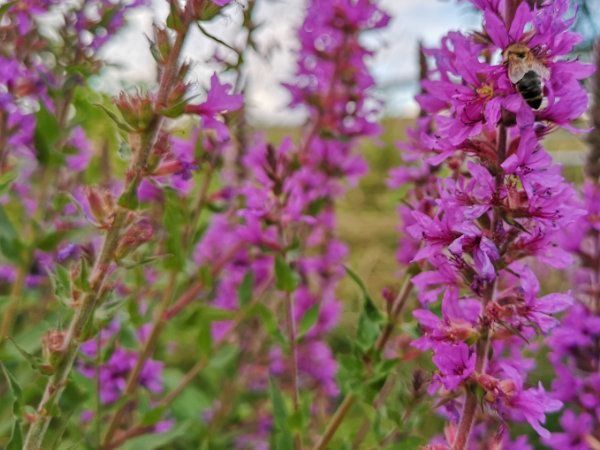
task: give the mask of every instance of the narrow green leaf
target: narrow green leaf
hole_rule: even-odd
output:
[[[21,425],[23,411],[22,394],[22,390],[19,384],[15,378],[0,361],[0,367],[7,382],[8,388],[13,401],[13,406],[12,410],[13,414],[13,422],[11,436],[5,450],[21,450],[23,447],[23,437]]]
[[[142,418],[141,424],[145,426],[149,426],[154,425],[160,421],[164,414],[165,408],[163,407],[159,407],[150,410],[145,413]]]
[[[206,355],[210,354],[212,350],[212,335],[210,323],[209,321],[203,321],[199,324],[198,339],[198,346],[201,354]]]
[[[36,150],[36,157],[41,165],[48,165],[52,160],[56,160],[56,156],[55,145],[58,141],[61,132],[61,128],[55,115],[49,111],[42,105],[36,115],[36,126],[34,134],[34,142]]]
[[[0,21],[4,15],[8,10],[9,8],[15,4],[15,1],[10,1],[0,7]]]
[[[360,315],[359,320],[357,334],[357,342],[364,352],[371,349],[378,337],[380,332],[381,315],[369,297],[365,297],[363,305],[363,309]]]
[[[248,315],[257,317],[261,320],[261,324],[277,342],[284,344],[286,340],[279,327],[279,322],[272,309],[261,303],[256,303],[248,310]]]
[[[0,176],[0,195],[5,195],[3,194],[7,193],[13,182],[17,177],[18,173],[15,171],[8,171],[6,172]]]
[[[8,370],[4,365],[4,364],[0,362],[0,368],[1,368],[5,378],[10,392],[13,398],[14,403],[13,406],[13,413],[20,417],[21,412],[22,410],[21,406],[22,394],[22,390],[19,384],[12,374]]]
[[[363,296],[363,308],[359,317],[357,336],[357,342],[363,351],[369,350],[375,342],[380,332],[380,325],[383,321],[383,316],[374,303],[362,279],[353,271],[349,267],[345,267],[346,272],[359,288]]]
[[[298,330],[299,338],[303,337],[317,322],[319,317],[320,306],[319,304],[315,304],[306,311],[302,317],[299,324]]]
[[[205,2],[200,18],[201,21],[209,21],[216,17],[219,13],[222,7],[215,4],[216,3],[209,2]]]
[[[45,375],[46,371],[42,367],[43,363],[42,359],[31,354],[24,349],[13,339],[9,338],[10,341],[23,358],[29,363],[33,370],[38,371]]]
[[[12,430],[9,442],[7,443],[6,450],[23,450],[23,436],[22,429],[21,420],[14,419],[13,424]]]
[[[239,306],[242,308],[249,304],[252,299],[254,283],[254,275],[252,271],[248,271],[245,275],[243,280],[238,288],[238,298]]]
[[[169,191],[165,191],[166,195],[165,208],[163,223],[166,233],[166,240],[165,244],[167,253],[172,256],[165,259],[165,264],[168,269],[177,270],[182,270],[185,263],[185,251],[183,247],[183,243],[181,238],[182,234],[182,227],[186,219],[180,200],[175,194]]]
[[[71,306],[71,284],[70,273],[64,266],[57,264],[53,272],[48,272],[49,277],[53,290],[54,296],[60,301],[67,306]]]
[[[183,23],[181,18],[181,14],[179,10],[178,3],[174,0],[170,0],[170,12],[166,20],[167,27],[175,31],[181,31],[183,28]]]
[[[77,288],[78,288],[84,292],[90,292],[91,288],[89,282],[90,271],[89,270],[89,266],[86,258],[81,258],[80,262],[80,266],[79,275],[77,278],[76,283]]]
[[[137,193],[137,184],[131,184],[127,190],[119,197],[118,202],[119,206],[131,210],[136,210],[139,206],[139,201]]]
[[[208,306],[203,304],[200,308],[200,314],[203,319],[209,322],[216,321],[232,320],[235,316],[235,312],[230,310]]]
[[[370,298],[370,296],[364,283],[360,277],[351,269],[347,266],[344,266],[345,269],[347,273],[350,277],[360,289],[364,296]]]
[[[297,287],[299,283],[299,278],[297,274],[287,262],[281,256],[277,256],[275,260],[275,265],[276,285],[278,289],[287,292],[293,292]]]
[[[24,246],[20,240],[16,229],[11,220],[6,213],[5,209],[0,204],[0,250],[4,256],[12,262],[19,264],[21,261]]]
[[[105,106],[99,103],[94,103],[94,105],[102,109],[118,127],[122,130],[126,132],[131,132],[135,130],[130,126],[114,112],[109,109]]]
[[[289,450],[293,449],[293,438],[288,423],[288,417],[284,399],[284,397],[272,378],[269,378],[269,390],[273,411],[273,434],[274,446],[276,450]]]

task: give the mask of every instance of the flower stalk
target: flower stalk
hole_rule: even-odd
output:
[[[129,210],[119,206],[104,239],[100,253],[96,260],[89,278],[89,291],[84,294],[68,328],[62,356],[54,374],[49,379],[36,411],[36,416],[31,424],[24,441],[24,450],[35,450],[42,447],[45,434],[52,419],[52,412],[57,406],[66,384],[81,343],[88,338],[85,332],[105,291],[105,283],[119,243],[122,231],[127,221]],[[144,175],[148,158],[155,144],[163,122],[163,116],[158,112],[151,120],[145,133],[141,136],[140,145],[136,152],[128,171],[127,182],[123,190],[123,195],[136,191]],[[162,75],[155,105],[158,111],[165,105],[179,69],[179,58],[189,27],[191,18],[189,14],[185,14],[184,28],[178,32],[170,55]]]

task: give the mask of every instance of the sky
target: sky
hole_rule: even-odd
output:
[[[468,29],[476,26],[478,16],[464,4],[451,0],[381,0],[381,6],[394,17],[387,29],[371,32],[365,36],[365,43],[379,50],[369,63],[376,80],[380,97],[384,100],[386,115],[411,115],[417,110],[412,98],[417,89],[417,48],[419,40],[432,47],[449,30]],[[289,125],[302,121],[302,112],[291,112],[286,108],[289,98],[281,83],[290,77],[294,70],[294,50],[298,44],[295,33],[303,18],[305,0],[257,0],[256,22],[262,24],[255,36],[263,55],[251,54],[247,60],[248,108],[251,121],[262,124]],[[168,13],[166,0],[153,0],[150,7],[132,12],[129,16],[130,26],[104,48],[104,55],[112,64],[96,82],[99,89],[112,93],[124,88],[142,85],[153,85],[155,77],[154,62],[150,54],[146,37],[151,35],[151,21],[162,22]],[[184,51],[185,58],[195,62],[191,78],[198,90],[207,85],[209,77],[215,69],[210,60],[218,45],[203,38],[195,29],[187,42]],[[238,0],[238,4],[229,5],[224,16],[206,25],[206,29],[233,45],[241,37],[236,32],[241,21],[242,0]],[[220,48],[220,55],[228,55],[228,51]]]

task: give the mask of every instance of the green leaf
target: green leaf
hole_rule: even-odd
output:
[[[80,263],[79,269],[79,274],[75,282],[77,288],[84,292],[89,293],[91,289],[89,282],[90,271],[89,270],[89,266],[86,258],[81,258]]]
[[[139,206],[139,201],[137,193],[137,187],[138,187],[136,183],[131,183],[125,192],[119,197],[118,202],[119,206],[131,210],[136,210]]]
[[[375,343],[379,335],[380,331],[381,315],[369,297],[365,297],[363,305],[363,309],[359,318],[357,334],[357,342],[363,351],[369,351]]]
[[[254,275],[252,271],[248,271],[245,275],[243,280],[238,288],[238,298],[239,306],[242,308],[248,305],[252,299],[253,293],[254,279]]]
[[[13,416],[20,418],[22,411],[22,390],[19,384],[12,374],[8,370],[4,365],[4,364],[0,362],[0,367],[3,373],[13,400]]]
[[[101,108],[110,118],[118,127],[120,129],[128,133],[134,131],[132,127],[131,127],[121,118],[114,112],[105,106],[99,103],[94,103],[94,106]]]
[[[209,21],[216,17],[219,13],[222,8],[222,7],[215,4],[216,3],[209,2],[205,2],[200,18],[201,21]]]
[[[169,254],[162,254],[160,255],[154,255],[143,257],[138,260],[126,259],[119,260],[117,263],[120,267],[127,269],[131,269],[151,264],[159,260],[167,258],[173,255]]]
[[[14,419],[13,425],[10,438],[8,444],[7,442],[6,450],[23,450],[23,436],[21,422],[22,421]]]
[[[0,250],[4,256],[12,262],[19,264],[22,259],[23,245],[12,222],[6,213],[2,205],[0,205]]]
[[[165,244],[167,253],[171,253],[171,257],[165,259],[166,268],[173,270],[182,270],[185,263],[185,253],[181,237],[183,232],[182,227],[187,222],[181,202],[174,193],[165,190],[166,197],[163,223],[166,233],[166,240]]]
[[[198,339],[198,345],[201,355],[208,355],[212,350],[212,335],[210,323],[209,321],[203,321],[199,324]]]
[[[9,441],[6,447],[6,450],[21,450],[23,447],[23,437],[21,425],[23,409],[22,396],[22,391],[20,386],[14,377],[2,363],[0,363],[0,368],[1,368],[8,385],[9,391],[13,401],[13,422],[11,434]]]
[[[275,264],[276,286],[279,290],[286,292],[293,292],[297,287],[299,283],[299,278],[297,274],[293,269],[281,256],[277,256],[275,260]]]
[[[347,273],[350,277],[360,289],[364,297],[370,297],[365,285],[361,278],[351,269],[347,266],[344,266],[345,269]]]
[[[72,302],[71,295],[71,284],[70,273],[64,266],[57,264],[53,272],[48,272],[49,277],[53,290],[54,296],[60,301],[67,306],[70,306]]]
[[[299,336],[298,337],[299,339],[305,335],[316,323],[319,317],[320,306],[319,304],[315,304],[306,311],[303,316],[299,324],[298,331]]]
[[[36,127],[34,135],[34,140],[36,151],[36,156],[40,164],[44,166],[50,164],[51,161],[56,161],[57,153],[55,150],[55,146],[59,139],[61,131],[56,115],[47,110],[44,106],[41,106],[39,110],[36,114]]]
[[[166,20],[167,27],[175,31],[183,31],[183,22],[181,18],[181,13],[179,10],[178,3],[174,0],[170,0],[170,12]]]
[[[10,1],[0,7],[0,21],[4,15],[8,10],[8,9],[16,3],[15,1]]]
[[[46,230],[41,230],[42,234],[35,244],[36,248],[44,251],[49,252],[55,249],[60,243],[69,233],[64,230],[57,230],[44,234],[42,232]]]
[[[154,433],[130,439],[123,447],[124,450],[152,450],[160,448],[175,448],[171,444],[176,440],[190,434],[190,427],[197,426],[196,421],[189,420],[178,424],[172,429],[163,433]]]
[[[143,416],[141,421],[141,425],[148,426],[154,425],[160,421],[163,416],[165,411],[165,407],[159,407],[150,410],[146,412]]]
[[[380,325],[383,321],[383,316],[374,303],[362,279],[353,271],[349,267],[345,267],[346,271],[350,277],[357,285],[361,290],[363,297],[363,308],[359,318],[357,334],[357,343],[365,353],[373,346],[379,335],[380,329]]]
[[[6,172],[0,176],[0,195],[5,195],[3,194],[7,193],[13,182],[17,177],[18,173],[15,171],[16,172],[10,171]]]
[[[293,438],[288,423],[288,416],[283,395],[271,377],[269,380],[269,390],[273,413],[273,432],[274,448],[277,450],[293,450]]]
[[[39,371],[43,374],[48,374],[48,371],[42,367],[43,365],[43,360],[40,358],[35,356],[28,352],[24,349],[13,339],[9,338],[10,341],[17,350],[25,360],[29,363],[33,370]]]
[[[209,322],[216,321],[232,320],[235,316],[235,312],[230,310],[208,306],[203,304],[200,308],[200,314],[203,319]]]
[[[391,447],[388,447],[388,450],[411,450],[419,448],[427,442],[422,438],[413,436],[409,437],[403,438],[401,442],[398,442],[391,445]]]
[[[278,319],[271,308],[262,303],[257,303],[252,306],[248,312],[248,316],[255,316],[260,318],[261,324],[277,342],[284,344],[286,340],[279,327],[279,323]]]

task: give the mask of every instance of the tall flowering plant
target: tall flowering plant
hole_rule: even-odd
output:
[[[554,330],[549,342],[551,350],[550,356],[556,375],[552,385],[554,395],[566,404],[560,418],[561,432],[555,433],[545,441],[549,447],[555,449],[592,449],[600,445],[599,424],[599,413],[600,385],[598,345],[600,341],[600,327],[599,252],[600,187],[599,183],[600,129],[600,73],[596,72],[594,82],[594,102],[592,106],[592,130],[589,135],[590,150],[586,166],[586,180],[584,184],[580,206],[585,212],[584,216],[567,230],[561,241],[563,248],[573,254],[578,263],[571,276],[576,302],[563,319],[561,325]],[[600,61],[599,48],[596,49],[596,67]]]
[[[339,201],[368,169],[357,149],[364,138],[378,139],[381,108],[368,64],[374,53],[363,36],[388,26],[390,19],[376,0],[309,0],[299,31],[296,70],[285,84],[292,106],[307,114],[297,136],[274,141],[253,131],[245,116],[244,73],[250,51],[259,51],[254,0],[169,0],[166,21],[152,25],[148,50],[156,63],[156,83],[110,97],[94,90],[94,78],[103,71],[103,47],[124,24],[128,11],[145,6],[140,0],[81,0],[70,2],[32,0],[0,5],[0,378],[0,446],[29,449],[85,446],[100,449],[173,447],[321,449],[373,441],[381,448],[398,444],[412,448],[431,436],[429,422],[412,435],[430,396],[447,427],[425,446],[432,449],[530,449],[526,436],[514,435],[528,425],[552,448],[593,448],[596,444],[596,282],[597,162],[592,155],[582,202],[543,146],[544,138],[559,127],[571,130],[588,103],[581,81],[591,74],[591,67],[567,56],[580,38],[569,30],[573,20],[569,1],[471,0],[483,17],[482,29],[469,34],[449,32],[438,49],[423,49],[419,119],[401,153],[406,165],[391,172],[391,187],[410,187],[399,210],[403,223],[397,259],[407,267],[400,287],[383,289],[381,311],[358,275],[345,265],[350,250],[337,231]],[[581,261],[573,291],[546,293],[535,271],[542,264],[565,269],[576,256]],[[550,394],[534,376],[535,363],[530,357],[549,333],[550,358],[558,373]],[[218,48],[210,61],[217,71],[196,82],[195,62],[181,58],[191,41]],[[350,318],[340,282],[347,274],[363,295],[355,335],[344,328]],[[563,433],[549,434],[546,413],[558,411],[564,401]],[[223,22],[238,23],[243,32],[231,44],[214,29]],[[435,368],[431,376],[410,361],[431,354]],[[419,300],[413,322],[402,322],[413,291]],[[556,315],[574,304],[559,327]]]
[[[276,382],[291,391],[293,414],[302,414],[303,391],[318,392],[311,408],[321,416],[339,391],[336,377],[338,365],[325,338],[337,322],[341,307],[336,295],[337,285],[344,273],[343,264],[347,249],[336,236],[334,204],[345,191],[365,170],[364,162],[353,151],[359,138],[374,135],[379,130],[375,123],[378,107],[374,102],[370,90],[374,83],[365,63],[370,53],[359,40],[362,32],[386,26],[389,17],[372,2],[329,2],[313,1],[308,4],[305,21],[299,31],[301,45],[294,81],[285,84],[292,96],[292,106],[305,108],[309,115],[298,144],[287,138],[278,148],[259,139],[244,156],[245,179],[240,186],[229,188],[230,205],[226,212],[216,218],[196,250],[196,260],[200,265],[208,264],[223,250],[222,246],[215,247],[215,235],[226,242],[224,253],[236,255],[224,266],[213,305],[240,312],[244,305],[235,293],[250,286],[256,295],[273,287],[280,292],[280,302],[270,306],[285,317],[282,333],[287,339],[269,347],[268,370]],[[241,370],[249,374],[246,388],[255,391],[266,390],[268,381],[261,373],[265,361],[246,362]],[[212,326],[213,339],[220,340],[231,336],[233,321],[221,321]],[[261,415],[252,435],[252,442],[264,442],[264,420],[269,415]],[[275,434],[289,437],[282,430],[282,418],[275,413],[270,419]],[[246,337],[241,346],[250,349],[258,345]],[[300,447],[303,439],[296,433],[294,446]]]
[[[533,7],[527,2],[480,0],[471,3],[483,13],[483,30],[467,35],[454,31],[442,39],[442,47],[425,52],[436,64],[422,84],[424,93],[416,98],[426,114],[412,132],[405,159],[425,163],[395,170],[392,174],[392,186],[412,181],[414,186],[401,210],[405,232],[398,256],[400,261],[416,263],[422,271],[412,279],[421,307],[413,312],[423,334],[412,344],[423,351],[432,351],[436,369],[428,389],[439,396],[448,424],[445,438],[429,447],[461,449],[483,445],[492,448],[508,444],[502,431],[508,422],[527,422],[545,439],[550,433],[544,428],[545,414],[560,409],[561,403],[536,382],[532,387],[526,379],[534,364],[517,349],[524,348],[539,334],[545,336],[558,322],[554,315],[566,309],[573,301],[570,291],[543,295],[531,263],[538,261],[556,268],[566,268],[573,258],[557,244],[563,230],[584,214],[574,201],[574,192],[543,147],[542,139],[559,126],[571,128],[571,122],[586,110],[587,96],[579,81],[592,73],[591,66],[565,57],[581,38],[568,30],[572,22],[567,1],[550,2]],[[482,433],[481,426],[494,427],[499,433]],[[523,83],[525,78],[532,78],[532,84]]]
[[[12,342],[8,367],[22,373],[15,354],[27,359],[42,376],[41,380],[25,378],[26,390],[22,395],[16,378],[6,371],[16,410],[10,445],[34,448],[85,438],[94,447],[111,449],[148,434],[162,433],[173,438],[194,420],[194,439],[242,448],[263,448],[271,439],[298,447],[315,439],[289,424],[293,420],[311,427],[318,425],[340,390],[336,377],[338,366],[326,338],[337,322],[341,307],[336,292],[347,250],[335,232],[335,203],[367,168],[354,151],[359,138],[376,135],[378,106],[370,91],[374,83],[365,62],[372,54],[360,40],[363,32],[384,27],[390,18],[371,1],[310,2],[299,36],[301,40],[297,72],[288,86],[294,107],[303,107],[309,115],[300,142],[272,145],[249,133],[243,120],[243,103],[239,82],[234,88],[215,73],[200,97],[189,94],[190,63],[181,61],[181,52],[193,28],[235,55],[237,64],[216,56],[224,68],[242,70],[245,48],[236,48],[205,30],[204,23],[227,12],[228,1],[190,0],[184,3],[170,2],[167,23],[153,25],[149,49],[157,64],[157,86],[108,98],[94,92],[86,81],[103,67],[97,52],[123,22],[125,12],[141,2],[83,2],[64,14],[64,28],[58,32],[65,46],[56,63],[38,79],[29,67],[42,60],[38,54],[55,48],[37,30],[38,15],[63,13],[54,3],[32,3],[30,9],[8,5],[5,34],[15,41],[5,52],[24,61],[6,69],[6,108],[1,111],[10,163],[18,156],[34,156],[42,168],[47,159],[52,170],[22,170],[9,195],[21,195],[29,212],[44,216],[32,229],[32,242],[21,265],[6,265],[2,274],[12,288],[1,334]],[[45,330],[35,345],[23,345],[24,314],[34,309],[18,303],[23,290],[32,286],[53,289],[44,307],[55,326],[35,325]],[[198,393],[198,378],[229,377],[235,366],[233,388],[214,392],[186,411],[186,393]],[[183,328],[193,321],[199,328],[178,342],[164,342],[168,330]],[[50,251],[38,244],[45,229],[57,231]],[[80,421],[58,426],[63,408]],[[253,42],[251,12],[243,13],[249,43]],[[236,428],[232,435],[213,437],[215,427]],[[237,417],[238,409],[257,408],[258,415]],[[169,367],[182,352],[184,372]],[[9,256],[11,236],[3,235],[3,256]],[[182,132],[174,119],[185,119],[192,125]],[[35,92],[35,106],[29,110],[25,97]],[[285,396],[288,391],[293,412],[287,413]],[[309,412],[306,402],[318,393]],[[44,211],[49,202],[57,211]],[[182,351],[192,344],[195,352]],[[22,72],[33,78],[22,81]]]

